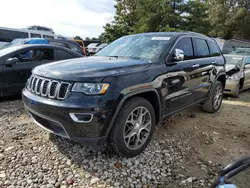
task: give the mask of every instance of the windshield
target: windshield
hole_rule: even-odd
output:
[[[152,60],[156,58],[159,58],[161,54],[166,47],[170,42],[170,37],[162,36],[161,37],[149,35],[131,35],[133,36],[129,36],[123,37],[115,41],[107,46],[101,50],[95,55],[100,56],[116,56],[120,57],[137,58],[143,59]]]
[[[24,44],[24,39],[16,39],[11,42],[5,45],[1,48],[0,49],[2,49],[12,46],[20,45]]]
[[[0,50],[0,57],[1,57],[10,53],[17,50],[22,48],[22,46],[12,46],[7,48],[1,49]]]
[[[234,50],[230,53],[233,54],[239,54],[246,55],[250,55],[250,48],[237,48],[233,49]]]
[[[243,57],[239,56],[240,57],[235,56],[237,57],[233,56],[228,56],[224,57],[226,58],[226,64],[231,64],[235,65],[239,67],[241,67],[243,63]]]

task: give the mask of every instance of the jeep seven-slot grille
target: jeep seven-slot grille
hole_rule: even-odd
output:
[[[54,99],[64,100],[66,97],[69,91],[71,84],[66,82],[62,82],[54,80],[43,78],[44,77],[34,76],[32,75],[29,79],[26,86],[29,91],[37,95]]]

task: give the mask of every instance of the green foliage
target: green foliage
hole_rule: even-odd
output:
[[[230,38],[236,37],[237,38],[241,38],[250,39],[250,1],[248,0],[209,0],[208,3],[210,8],[209,9],[209,20],[211,24],[213,30],[209,33],[213,36],[220,36],[227,39]]]
[[[105,31],[102,37],[103,41],[108,42],[112,41],[122,36],[135,33],[150,32],[173,31],[192,31],[201,33],[215,37],[230,38],[234,37],[241,38],[250,38],[250,0],[117,0],[116,9],[116,13],[112,22],[108,23],[104,26]]]

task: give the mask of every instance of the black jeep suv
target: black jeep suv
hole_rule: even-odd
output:
[[[222,102],[222,97],[226,79],[225,67],[225,60],[216,42],[212,39],[200,34],[188,32],[152,33],[125,36],[115,41],[92,57],[67,60],[40,66],[35,68],[23,91],[23,100],[26,108],[38,125],[55,134],[92,147],[99,148],[107,143],[118,155],[132,157],[141,153],[146,147],[150,141],[156,124],[166,117],[195,104],[201,104],[203,110],[212,113],[218,111]]]

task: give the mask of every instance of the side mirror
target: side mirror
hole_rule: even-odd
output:
[[[177,61],[183,61],[184,59],[184,51],[180,49],[175,49],[174,55],[173,58],[174,59]]]
[[[250,69],[250,64],[246,64],[245,67],[245,69]]]
[[[19,58],[13,57],[15,58],[9,58],[6,63],[6,65],[12,66],[10,65],[16,64],[20,62],[18,59]]]

